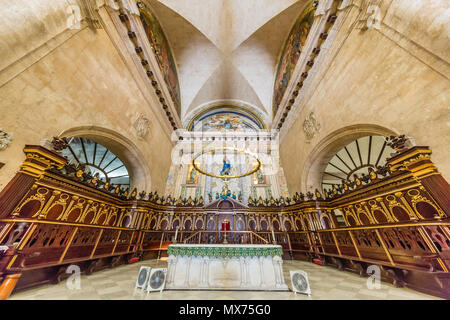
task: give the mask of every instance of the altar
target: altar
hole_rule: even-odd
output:
[[[285,291],[289,290],[284,280],[282,265],[282,247],[278,245],[258,245],[194,244],[173,244],[168,246],[168,271],[166,289],[185,289],[193,290],[197,289],[212,290],[253,290],[276,291]]]

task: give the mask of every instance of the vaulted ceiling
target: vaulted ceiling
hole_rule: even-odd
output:
[[[272,114],[272,99],[275,73],[282,47],[294,22],[309,1],[305,0],[207,0],[144,0],[154,12],[161,24],[172,49],[178,72],[181,95],[181,118],[184,123],[203,106],[218,101],[231,101],[255,107],[266,124],[270,125]]]

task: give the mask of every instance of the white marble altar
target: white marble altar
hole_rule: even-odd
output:
[[[282,247],[278,245],[241,245],[209,244],[171,244],[168,250],[168,273],[166,285],[166,289],[199,289],[232,290],[289,290],[284,280],[282,265]]]

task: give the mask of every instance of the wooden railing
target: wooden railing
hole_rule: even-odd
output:
[[[59,171],[67,160],[42,147],[26,146],[25,151],[27,158],[18,173],[0,194],[0,280],[5,280],[0,287],[0,297],[8,297],[16,284],[18,289],[61,279],[68,265],[77,264],[86,273],[129,261],[133,258],[162,257],[177,233],[177,243],[278,243],[284,248],[285,258],[312,260],[365,274],[368,265],[375,264],[382,268],[385,279],[436,295],[447,297],[449,293],[450,247],[449,215],[450,211],[450,191],[448,185],[431,162],[428,148],[415,147],[389,160],[392,174],[383,179],[373,178],[373,182],[366,185],[354,184],[353,189],[328,199],[319,198],[287,205],[243,207],[235,210],[184,205],[180,207],[136,198],[136,194],[125,197],[100,187],[66,176]],[[220,215],[232,221],[232,231],[220,231]],[[344,226],[338,220],[338,210],[342,215]]]

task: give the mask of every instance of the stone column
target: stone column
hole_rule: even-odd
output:
[[[186,266],[186,270],[184,286],[187,288],[189,287],[189,281],[190,269],[191,261],[192,257],[188,256],[190,257],[187,257]]]
[[[246,279],[246,275],[245,260],[243,256],[239,257],[240,265],[240,287],[245,287],[246,285],[247,280]]]
[[[279,275],[280,275],[279,271],[279,267],[277,263],[277,256],[273,256],[275,257],[272,257],[272,263],[274,272],[275,282],[275,286],[278,287],[280,283]]]
[[[201,260],[200,277],[200,286],[205,286],[207,283],[207,261],[208,257],[202,257]]]
[[[264,257],[262,256],[260,257],[259,258],[260,275],[260,286],[265,288],[266,284],[264,280],[264,266],[263,268],[264,261]]]
[[[246,281],[248,286],[251,286],[251,280],[249,271],[250,267],[249,269],[250,260],[251,258],[250,257],[246,257],[245,260],[245,269]]]
[[[176,269],[177,259],[175,256],[171,255],[168,259],[168,275],[167,284],[170,285],[174,284],[175,276]]]

